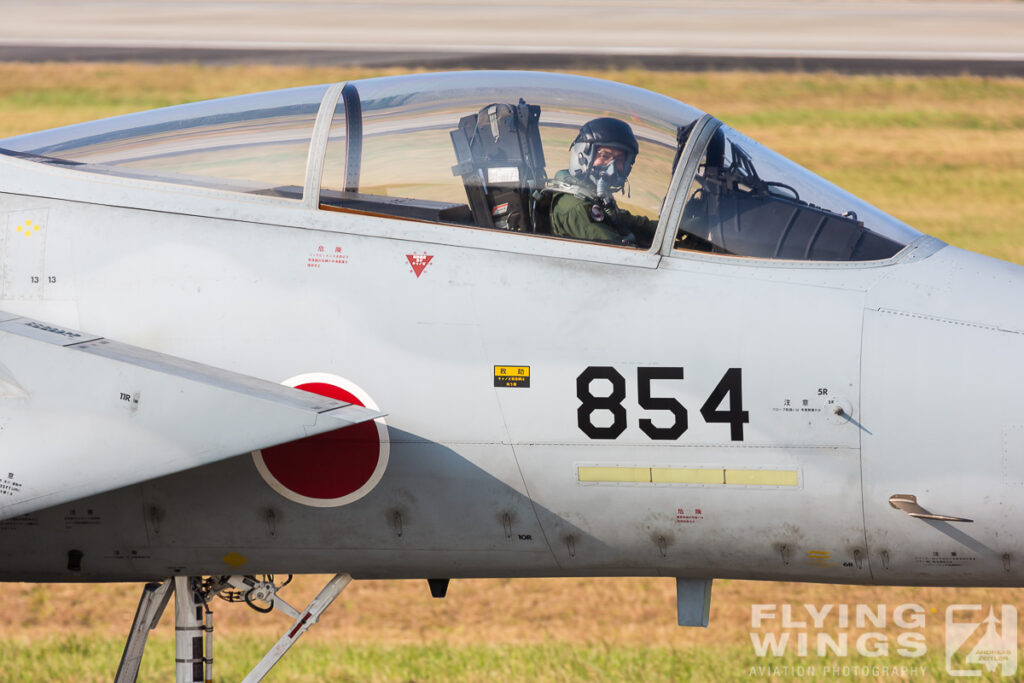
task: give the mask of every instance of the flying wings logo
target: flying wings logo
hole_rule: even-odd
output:
[[[946,670],[950,675],[958,677],[979,677],[985,674],[994,674],[998,668],[1001,677],[1013,676],[1017,669],[1017,611],[1013,605],[1002,605],[997,618],[995,609],[990,607],[986,616],[982,605],[954,604],[946,608]]]
[[[288,500],[315,507],[336,507],[359,500],[373,489],[383,476],[389,458],[389,440],[387,426],[383,418],[353,425],[341,429],[256,451],[253,455],[255,466],[268,485]],[[378,406],[362,388],[345,378],[325,373],[308,373],[285,380],[284,385],[379,411]]]
[[[930,644],[926,635],[928,614],[938,612],[916,603],[892,604],[839,604],[816,605],[751,604],[751,641],[756,657],[767,659],[765,663],[749,667],[749,676],[847,677],[896,678],[907,680],[932,673],[922,663]],[[945,669],[950,676],[991,680],[1006,678],[1017,680],[1018,641],[1017,609],[1011,605],[953,604],[945,609]],[[869,658],[889,658],[874,664],[841,660],[848,657]]]

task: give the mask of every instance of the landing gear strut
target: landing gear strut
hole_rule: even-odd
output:
[[[255,683],[263,678],[300,637],[315,623],[351,580],[349,574],[338,574],[332,578],[303,611],[297,610],[277,595],[278,587],[270,576],[260,580],[251,576],[191,577],[179,577],[145,585],[114,683],[132,683],[136,681],[148,634],[158,623],[172,594],[175,598],[176,683],[209,682],[213,680],[213,613],[209,603],[214,594],[222,594],[230,601],[244,601],[255,610],[266,613],[277,609],[295,620],[292,625],[244,679],[242,683]]]

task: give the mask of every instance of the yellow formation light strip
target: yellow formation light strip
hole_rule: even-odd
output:
[[[616,466],[604,467],[586,467],[580,466],[578,470],[579,480],[583,482],[616,483],[651,483],[651,468],[635,467],[620,467]]]
[[[799,486],[799,470],[707,468],[610,466],[578,466],[578,478],[581,483],[636,483],[708,485],[795,487]]]
[[[698,484],[725,484],[725,469],[697,468],[674,468],[660,467],[651,469],[651,480],[655,483]]]
[[[795,486],[799,484],[797,470],[784,470],[726,469],[726,484],[743,485],[778,486]]]

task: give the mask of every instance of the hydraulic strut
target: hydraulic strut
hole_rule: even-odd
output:
[[[149,631],[156,627],[173,591],[175,599],[175,683],[210,683],[213,679],[213,613],[208,602],[216,594],[231,602],[244,602],[260,613],[278,610],[295,620],[292,625],[244,679],[244,683],[261,681],[298,639],[310,628],[350,582],[351,575],[339,574],[333,577],[303,611],[297,610],[276,594],[290,580],[290,576],[280,585],[274,584],[274,577],[265,575],[261,581],[252,576],[191,577],[176,576],[159,583],[150,583],[145,585],[115,679],[115,683],[135,683],[139,670]]]

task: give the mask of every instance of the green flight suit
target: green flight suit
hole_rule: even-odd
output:
[[[645,248],[651,245],[658,222],[643,216],[636,216],[615,207],[606,207],[596,199],[596,187],[588,181],[577,179],[566,170],[559,170],[548,189],[554,191],[549,217],[553,235],[586,240],[630,245]]]

